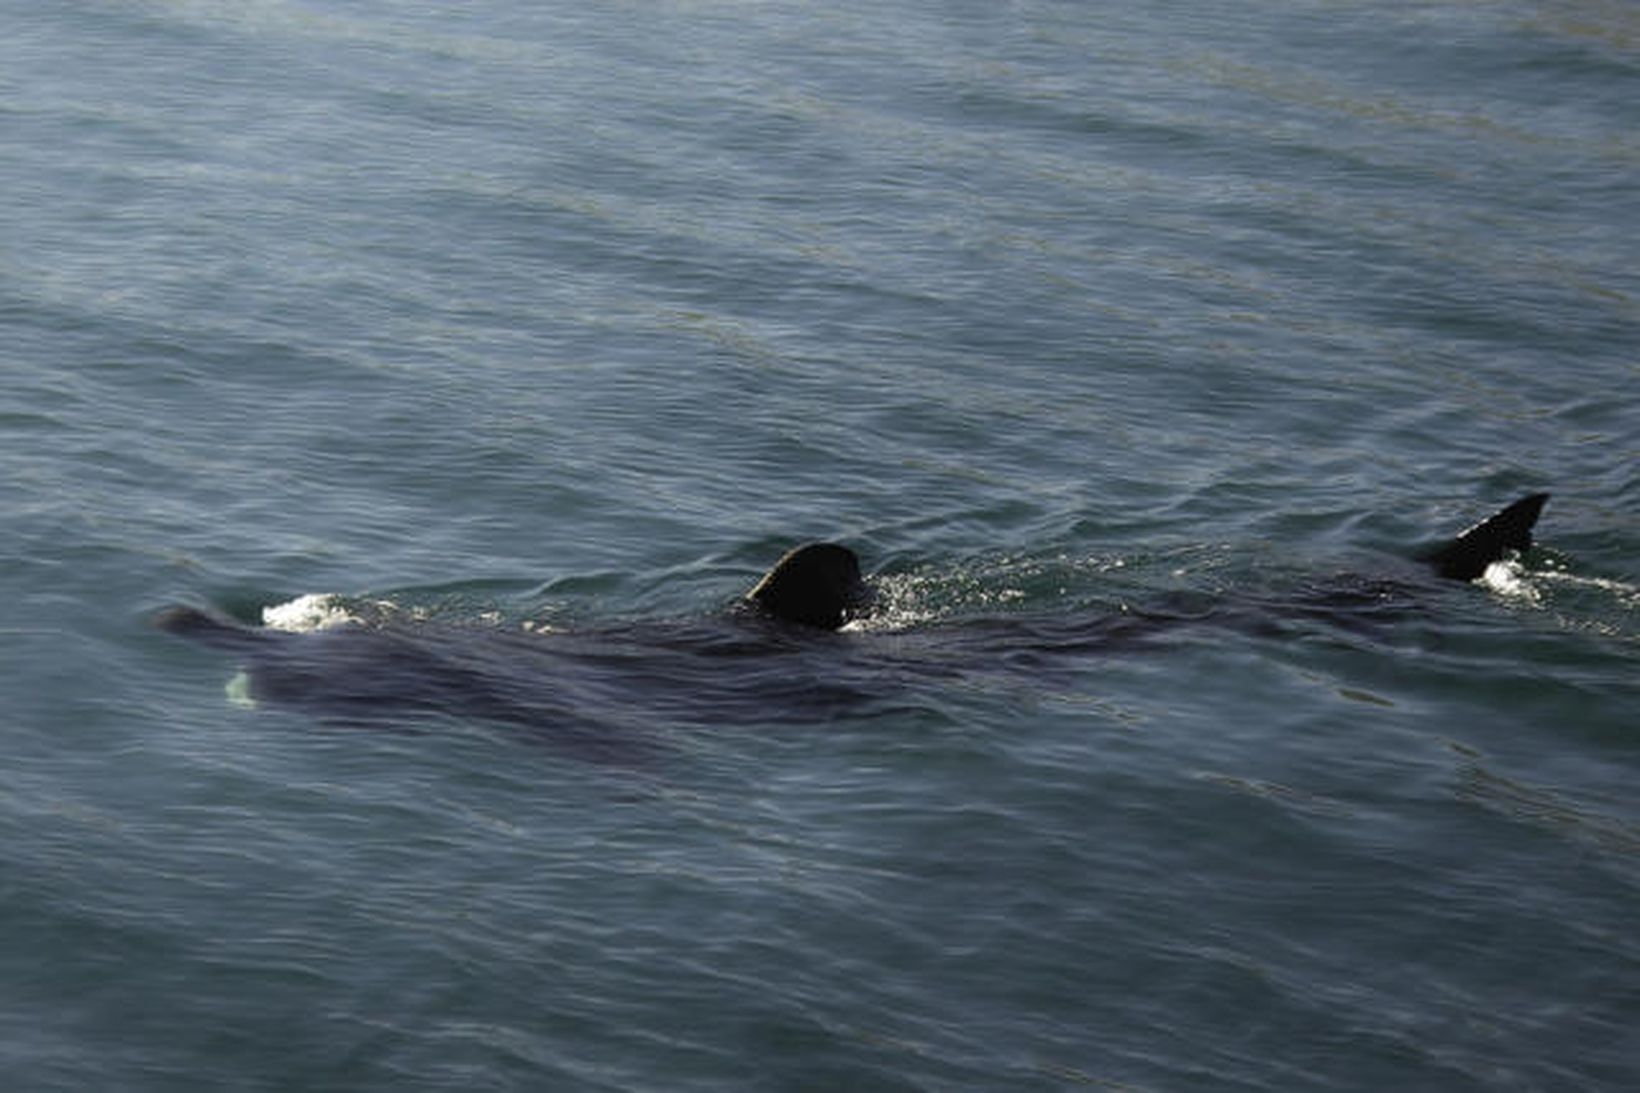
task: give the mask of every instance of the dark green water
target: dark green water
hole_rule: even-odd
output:
[[[0,1067],[15,1090],[1052,1090],[1629,1090],[1640,1078],[1640,806],[1640,367],[1640,16],[1621,3],[1163,4],[474,3],[452,8],[266,1],[0,4],[0,727]],[[251,618],[313,593],[331,610],[470,631],[595,630],[606,646],[471,647],[482,670],[525,686],[547,716],[528,729],[451,709],[360,730],[296,708],[233,701],[234,658],[152,630],[151,613],[179,601]],[[852,544],[883,586],[888,616],[741,674],[609,638],[654,626],[697,638],[787,545],[822,536]],[[1485,585],[1435,586],[1402,560],[1415,547],[1533,489],[1554,491],[1535,552]],[[1204,616],[1133,643],[1086,640],[1125,608]],[[1383,611],[1315,612],[1316,591],[1396,581]],[[553,735],[568,724],[633,750],[590,757]]]

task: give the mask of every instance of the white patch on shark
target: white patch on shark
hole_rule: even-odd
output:
[[[225,698],[230,705],[244,709],[257,709],[257,703],[251,692],[251,679],[245,671],[238,671],[224,686]]]

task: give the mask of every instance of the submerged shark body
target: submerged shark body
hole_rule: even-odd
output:
[[[835,543],[809,543],[784,555],[732,611],[680,622],[636,624],[583,632],[536,632],[431,624],[343,625],[306,632],[246,626],[192,607],[171,607],[155,619],[160,628],[232,652],[245,667],[248,699],[312,710],[329,721],[402,723],[406,716],[456,716],[528,727],[588,758],[631,761],[646,734],[630,730],[677,724],[712,725],[751,720],[821,720],[882,701],[885,679],[945,676],[970,653],[984,662],[1028,666],[1142,645],[1147,638],[1187,623],[1219,621],[1258,630],[1289,618],[1369,619],[1410,598],[1406,586],[1364,581],[1337,582],[1271,603],[1207,609],[1157,603],[1150,608],[1098,615],[968,620],[944,633],[934,656],[918,658],[915,643],[897,642],[893,651],[833,631],[871,618],[877,599],[852,550]],[[1442,579],[1475,581],[1491,566],[1527,550],[1548,494],[1533,494],[1425,553],[1421,559]]]
[[[156,621],[162,628],[230,653],[243,671],[230,689],[239,704],[301,710],[328,725],[406,728],[446,719],[503,726],[582,759],[638,766],[656,749],[663,729],[745,723],[776,710],[781,720],[824,720],[845,709],[856,709],[869,697],[862,684],[851,686],[823,645],[847,646],[848,638],[735,612],[674,621],[629,624],[584,631],[536,631],[434,622],[370,624],[351,621],[308,631],[246,626],[190,607],[163,611]]]

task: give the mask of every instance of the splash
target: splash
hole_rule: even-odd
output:
[[[1627,641],[1636,640],[1635,614],[1640,608],[1640,586],[1613,578],[1572,573],[1554,563],[1529,570],[1516,559],[1491,564],[1477,582],[1487,590],[1505,600],[1531,608],[1551,610],[1561,627]]]
[[[844,629],[851,632],[894,632],[911,629],[936,620],[941,614],[931,601],[929,579],[923,575],[906,573],[881,576],[875,582],[876,601],[870,615],[847,622]]]
[[[1518,560],[1509,559],[1489,564],[1478,581],[1483,587],[1504,598],[1534,605],[1541,602],[1541,593],[1530,579],[1528,573]]]
[[[342,597],[328,593],[309,593],[283,603],[262,608],[262,621],[267,628],[300,633],[330,629],[363,621],[352,613]]]

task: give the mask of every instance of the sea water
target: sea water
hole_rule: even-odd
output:
[[[1385,1090],[1623,1090],[1640,1083],[1640,567],[1640,8],[1609,1],[1171,3],[674,0],[602,3],[5,2],[0,24],[0,1071],[15,1090]],[[787,546],[816,537],[852,545],[885,595],[886,614],[799,654],[806,673],[846,664],[847,703],[703,696],[635,655],[621,687],[564,685],[557,715],[645,747],[643,761],[592,760],[459,708],[367,728],[251,698],[232,653],[191,646],[149,624],[173,602],[298,631],[369,625],[551,637],[716,619]],[[1403,560],[1420,546],[1533,489],[1554,491],[1533,554],[1476,585],[1436,586]],[[1129,647],[1019,638],[1162,604],[1183,623]],[[1384,614],[1298,611],[1312,587],[1402,588]]]

